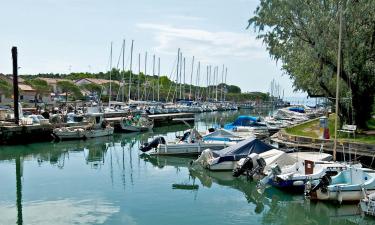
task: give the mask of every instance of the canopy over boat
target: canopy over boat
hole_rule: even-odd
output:
[[[241,115],[243,116],[239,116],[233,123],[227,124],[223,127],[226,129],[230,130],[238,126],[251,126],[258,122],[260,122],[260,118],[259,117],[249,116]]]
[[[301,113],[305,113],[305,109],[302,107],[291,107],[290,106],[289,111]]]
[[[248,155],[252,153],[256,153],[259,154],[275,148],[275,147],[265,143],[259,140],[254,138],[251,138],[240,142],[235,145],[231,146],[219,151],[213,151],[213,156],[215,157],[219,157],[218,162],[229,161],[237,161],[248,156]]]

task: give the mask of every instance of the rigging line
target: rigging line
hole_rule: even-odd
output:
[[[120,50],[120,54],[119,55],[117,64],[116,69],[119,69],[121,57],[123,53],[123,49],[124,47],[123,44]]]
[[[169,98],[169,95],[173,85],[173,83],[172,83],[174,78],[175,70],[176,68],[177,70],[177,60],[179,56],[176,58],[175,59],[175,60],[173,64],[172,65],[172,69],[169,77],[168,78],[171,82],[170,86],[169,87],[166,101],[168,102]],[[173,97],[174,99],[174,96]]]

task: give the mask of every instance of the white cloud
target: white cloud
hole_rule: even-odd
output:
[[[219,58],[226,58],[228,57],[247,60],[263,58],[268,56],[262,44],[261,40],[257,40],[254,35],[244,32],[245,33],[225,32],[227,31],[214,32],[206,30],[193,28],[178,28],[170,25],[146,23],[141,23],[136,26],[141,29],[154,30],[155,34],[154,38],[157,42],[157,45],[154,49],[155,51],[166,54],[175,54],[179,47],[184,54],[185,55],[192,56],[193,55],[206,62],[215,62]]]

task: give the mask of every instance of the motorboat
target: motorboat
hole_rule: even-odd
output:
[[[138,132],[147,131],[151,130],[154,126],[154,121],[151,119],[146,115],[136,115],[138,116],[133,116],[123,117],[120,122],[120,126],[122,131],[127,132]]]
[[[333,201],[340,202],[358,202],[365,198],[363,190],[365,190],[369,194],[375,193],[375,171],[371,169],[361,168],[354,166],[347,166],[347,168],[334,176],[327,174],[321,177],[318,184],[315,185],[310,183],[306,186],[306,190],[305,194],[312,200]]]
[[[338,173],[347,169],[348,165],[344,163],[341,163],[329,161],[315,161],[306,160],[300,161],[292,165],[287,166],[281,169],[278,165],[274,165],[269,173],[266,177],[262,179],[261,183],[263,184],[267,183],[273,186],[287,191],[302,192],[305,190],[305,184],[308,182],[316,182],[320,179],[327,174],[334,175]]]
[[[68,139],[79,139],[92,138],[112,135],[114,132],[114,128],[110,126],[108,122],[104,120],[104,113],[94,112],[93,113],[89,113],[85,115],[86,118],[90,125],[82,126],[65,127],[59,128],[55,128],[53,131],[54,136],[61,140]]]
[[[197,160],[194,161],[193,164],[198,164],[202,166],[207,169],[217,171],[225,171],[223,170],[231,171],[235,168],[237,163],[240,159],[245,158],[251,153],[255,153],[259,154],[270,150],[275,148],[275,147],[255,138],[251,138],[242,141],[236,144],[219,151],[215,151],[212,149],[208,149],[204,150]]]
[[[296,156],[281,150],[273,149],[259,154],[255,153],[252,153],[245,158],[240,159],[237,164],[233,171],[233,176],[238,177],[244,174],[249,178],[253,178],[255,177],[260,178],[264,176],[270,170],[271,166],[276,164],[280,166],[284,166],[293,164],[297,162]]]
[[[204,150],[210,148],[210,149],[219,150],[234,144],[234,142],[216,141],[210,140],[204,141],[200,133],[194,128],[193,128],[186,131],[183,136],[179,137],[177,141],[171,142],[166,142],[163,137],[157,137],[152,141],[141,146],[140,150],[144,152],[150,151],[152,149],[154,150],[149,153],[152,155],[196,155],[200,154]]]
[[[218,129],[203,136],[203,140],[206,141],[215,141],[234,142],[238,142],[244,140],[245,138],[238,135],[230,131],[223,129]]]
[[[261,121],[259,117],[247,116],[243,115],[238,117],[237,118],[233,123],[225,124],[224,129],[232,131],[241,135],[240,133],[244,133],[249,134],[249,133],[259,138],[269,137],[269,131],[267,126],[266,123],[262,122]]]

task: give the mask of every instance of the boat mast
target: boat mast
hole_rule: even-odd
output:
[[[125,49],[126,43],[124,38],[123,40],[123,49],[122,56],[123,54],[122,61],[122,96],[121,101],[124,102],[125,90]]]
[[[145,56],[145,60],[144,69],[145,75],[144,73],[145,77],[144,90],[144,100],[147,101],[147,88],[146,90],[147,86],[146,88],[147,84],[147,58],[148,54],[146,50]]]
[[[140,101],[140,85],[141,69],[141,53],[139,53],[138,58],[138,76],[137,91],[137,100]]]
[[[186,75],[186,66],[185,61],[186,61],[184,56],[183,61],[183,69],[184,73],[183,82],[183,99],[185,99],[185,89],[186,79],[185,81]]]
[[[207,64],[206,69],[207,74],[206,77],[206,86],[207,84],[206,93],[206,101],[210,100],[209,99],[210,88],[209,87],[209,67]]]
[[[197,88],[196,86],[197,90],[196,101],[200,100],[201,99],[200,96],[200,71],[201,65],[199,60],[198,64],[197,77]]]
[[[222,103],[223,101],[223,93],[224,79],[224,65],[223,63],[221,78],[221,86],[220,90],[221,88],[220,94],[221,92],[221,97],[220,98]]]
[[[179,75],[179,71],[180,55],[180,48],[178,48],[178,52],[177,57],[178,55],[177,59],[176,74],[176,87],[175,91],[176,95],[176,99],[177,99],[178,91],[178,87]]]
[[[193,81],[194,66],[194,58],[195,58],[193,55],[192,64],[191,72],[190,87],[189,96],[189,100],[192,100],[192,81],[193,83],[192,79]]]
[[[151,81],[153,94],[152,100],[155,101],[155,89],[153,79],[154,81],[155,73],[155,53],[153,56],[153,77]]]
[[[335,112],[335,128],[334,141],[333,156],[333,160],[336,161],[336,157],[337,141],[337,133],[338,123],[339,103],[339,83],[341,68],[341,53],[342,25],[342,9],[340,6],[339,11],[339,18],[340,22],[339,27],[339,31],[338,50],[337,67],[336,86],[336,91]]]
[[[182,99],[182,66],[183,66],[182,64],[183,60],[182,56],[182,52],[180,52],[180,60],[181,58],[180,67],[180,74],[179,72],[180,76],[179,75],[180,80],[179,82],[180,88],[179,99]]]
[[[113,54],[112,50],[113,44],[113,42],[111,42],[110,53],[110,75],[109,73],[110,77],[109,90],[108,107],[109,109],[111,105],[110,104],[112,93],[112,87],[111,83],[112,83],[111,79],[112,73],[112,66]]]
[[[158,57],[158,95],[157,93],[158,99],[158,103],[160,100],[160,57]]]
[[[224,101],[226,101],[226,97],[227,87],[227,75],[228,69],[226,66],[225,71],[225,78],[224,82],[225,84],[224,97]]]
[[[215,83],[216,88],[215,95],[215,101],[218,101],[218,68],[219,70],[218,66],[216,66],[216,70]]]
[[[131,50],[130,65],[130,72],[129,83],[128,98],[129,103],[131,99],[131,91],[132,75],[132,66],[133,54],[134,40],[132,40],[131,46]]]

